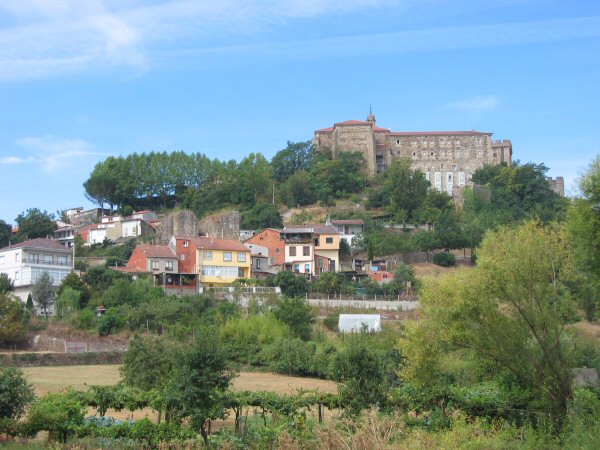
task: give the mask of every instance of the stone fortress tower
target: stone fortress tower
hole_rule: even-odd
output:
[[[331,127],[315,131],[313,145],[316,150],[330,153],[334,159],[339,152],[357,151],[362,153],[367,163],[367,169],[370,174],[382,172],[396,159],[405,158],[412,161],[412,167],[425,173],[426,179],[438,190],[453,195],[471,183],[471,177],[475,170],[487,164],[512,164],[512,145],[510,140],[492,140],[492,132],[468,131],[398,132],[376,126],[376,118],[371,111],[366,121],[349,120],[335,124]]]

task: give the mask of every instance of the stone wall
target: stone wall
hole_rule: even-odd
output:
[[[228,211],[226,212],[210,215],[202,219],[199,223],[199,231],[201,235],[205,235],[213,237],[239,240],[240,224],[240,213],[237,211]]]
[[[198,220],[195,214],[189,210],[184,210],[171,213],[162,219],[160,224],[157,229],[155,235],[157,245],[167,245],[172,235],[173,236],[199,236],[199,231]]]

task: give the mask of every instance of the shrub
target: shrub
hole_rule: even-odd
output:
[[[40,431],[45,430],[49,432],[50,436],[49,441],[54,435],[61,442],[65,442],[69,436],[75,433],[78,428],[83,424],[85,407],[80,404],[74,391],[68,391],[64,393],[50,393],[35,402],[29,411],[26,426],[27,434],[33,435]]]
[[[433,260],[434,264],[444,267],[449,267],[454,266],[456,262],[456,258],[454,254],[449,252],[441,252],[443,253],[438,253],[434,255]]]

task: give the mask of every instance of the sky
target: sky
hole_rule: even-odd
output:
[[[348,119],[365,120],[371,104],[379,126],[397,131],[476,130],[494,133],[493,139],[512,139],[514,160],[546,164],[549,176],[564,176],[567,192],[574,193],[574,180],[600,152],[598,132],[600,121],[600,2],[593,0],[218,0],[0,0],[0,219],[12,224],[19,213],[33,207],[52,212],[78,206],[91,207],[82,186],[96,163],[111,155],[159,151],[202,152],[212,158],[239,160],[251,152],[261,152],[269,159],[289,141],[311,140],[314,131]]]

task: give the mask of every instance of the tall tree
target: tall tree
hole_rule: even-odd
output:
[[[191,347],[180,357],[178,367],[167,389],[167,407],[173,408],[183,418],[187,418],[195,429],[200,433],[208,446],[209,431],[208,426],[209,421],[219,418],[224,418],[226,410],[223,399],[223,395],[235,374],[229,367],[226,353],[221,345],[218,332],[210,327],[206,327],[199,330]]]
[[[16,239],[20,241],[30,239],[52,237],[57,227],[56,223],[54,221],[54,215],[46,211],[42,211],[36,208],[31,208],[22,213],[15,219],[18,226],[18,230]]]
[[[571,395],[573,341],[568,339],[565,329],[565,313],[570,307],[570,296],[565,286],[572,268],[565,231],[559,228],[545,227],[536,222],[530,221],[517,228],[504,227],[486,236],[478,253],[478,263],[475,269],[464,269],[448,274],[440,280],[428,282],[420,297],[423,307],[423,319],[410,327],[407,340],[400,345],[408,360],[404,374],[414,384],[434,386],[447,383],[449,374],[447,362],[454,358],[493,365],[513,379],[522,389],[533,393],[531,409],[538,409],[558,420],[564,416]]]
[[[27,337],[27,332],[28,316],[25,312],[23,303],[15,297],[7,293],[0,293],[0,345],[10,345],[22,343]]]
[[[6,247],[9,243],[12,235],[12,229],[11,225],[7,224],[4,220],[0,220],[0,248]]]
[[[0,273],[0,294],[4,294],[6,293],[14,290],[14,283],[6,273]]]
[[[298,171],[310,171],[313,160],[313,151],[311,141],[293,143],[288,141],[286,148],[276,153],[271,162],[273,170],[273,177],[276,181],[283,182]]]
[[[600,295],[600,157],[597,157],[578,180],[579,194],[572,204],[568,212],[567,226],[572,238],[573,248],[577,256],[578,275],[574,283],[588,320],[592,320],[596,317]]]
[[[27,405],[33,401],[35,397],[32,386],[29,385],[21,369],[10,367],[0,367],[0,419],[18,419],[24,415],[26,411]]]
[[[315,203],[317,199],[317,194],[313,183],[310,178],[309,173],[303,170],[299,170],[287,178],[287,181],[279,185],[279,194],[281,198],[286,205],[291,207],[298,206],[305,206]]]
[[[31,293],[34,301],[47,318],[49,314],[49,310],[54,303],[56,295],[56,290],[53,284],[53,280],[48,272],[43,272],[39,277],[36,283],[33,285]]]

